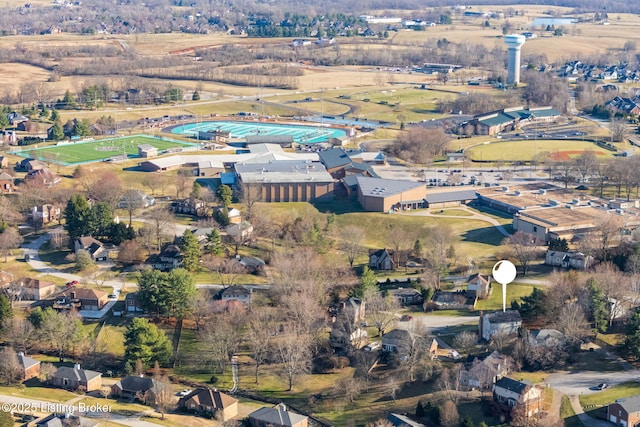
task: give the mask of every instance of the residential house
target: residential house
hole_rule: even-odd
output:
[[[233,285],[221,290],[219,294],[221,299],[223,302],[232,301],[238,301],[242,303],[246,306],[250,306],[252,298],[252,290],[253,289],[238,285]]]
[[[177,406],[181,409],[197,413],[198,414],[211,416],[211,417],[224,422],[230,420],[238,415],[238,400],[226,394],[210,388],[199,387],[180,399]]]
[[[80,310],[100,310],[109,302],[108,294],[103,291],[93,289],[72,287],[61,293],[58,297],[54,308],[62,309],[67,308],[76,307]]]
[[[128,313],[139,313],[144,311],[141,307],[138,300],[137,299],[137,292],[131,292],[126,294],[125,299],[125,311]]]
[[[155,254],[149,257],[146,261],[146,263],[152,265],[156,269],[163,271],[169,271],[181,266],[183,256],[179,247],[174,244],[165,244],[159,254]]]
[[[395,329],[387,333],[382,336],[382,350],[386,352],[400,353],[404,352],[413,340],[415,340],[415,336],[413,332],[402,329]]]
[[[495,351],[482,360],[477,358],[462,370],[460,374],[460,383],[464,386],[470,389],[485,390],[490,390],[493,384],[500,378],[509,374],[514,361],[508,356],[502,354],[497,351]]]
[[[433,296],[431,302],[440,310],[471,310],[475,307],[476,299],[475,297],[469,297],[464,293],[460,291],[456,292],[445,292],[437,291]]]
[[[180,201],[176,201],[172,203],[172,210],[177,213],[195,216],[197,217],[202,216],[206,216],[207,212],[207,204],[202,200],[189,197]]]
[[[44,418],[37,420],[35,427],[81,427],[81,421],[80,416],[67,413],[61,414],[56,413],[52,413]]]
[[[346,317],[353,324],[364,321],[366,314],[366,302],[360,298],[351,297],[339,303],[338,308],[338,314]]]
[[[45,187],[51,187],[61,182],[61,178],[53,171],[47,167],[41,167],[43,168],[29,170],[25,176],[25,180],[36,183]]]
[[[288,411],[284,404],[279,404],[272,408],[266,407],[261,408],[253,412],[248,415],[249,423],[252,427],[308,427],[308,417]]]
[[[233,208],[228,211],[229,224],[238,224],[243,221],[242,220],[241,212],[237,209]]]
[[[10,285],[14,280],[14,276],[12,273],[5,271],[0,271],[0,289],[4,288]]]
[[[422,304],[423,300],[422,294],[417,289],[413,288],[400,288],[389,290],[390,295],[394,298],[403,306]]]
[[[51,384],[57,387],[72,390],[79,390],[87,392],[101,389],[102,384],[101,373],[94,371],[80,369],[80,365],[76,364],[73,368],[67,367],[59,367],[53,375],[49,379]]]
[[[475,297],[479,299],[485,299],[490,295],[491,291],[491,276],[486,274],[478,273],[470,275],[467,281],[467,296]]]
[[[94,262],[103,262],[108,261],[110,255],[110,251],[113,250],[113,246],[108,246],[94,238],[89,236],[82,236],[74,242],[74,250],[76,254],[80,251],[86,251]]]
[[[228,225],[225,229],[226,233],[230,236],[237,242],[245,241],[250,238],[253,232],[253,226],[247,221],[241,221],[240,223]]]
[[[512,379],[507,377],[503,377],[494,383],[493,392],[493,407],[497,410],[499,414],[506,415],[511,414],[513,410],[518,410],[525,418],[529,418],[540,412],[542,405],[542,391],[538,388],[530,384]]]
[[[241,257],[238,263],[246,268],[249,273],[256,274],[260,273],[263,271],[266,264],[265,261],[260,258],[256,257]]]
[[[557,267],[566,268],[572,268],[582,270],[589,268],[593,261],[593,257],[586,255],[581,252],[570,251],[570,252],[557,251],[547,250],[545,258],[545,264]]]
[[[21,161],[16,163],[16,170],[30,172],[28,171],[34,170],[41,169],[48,166],[44,162],[30,158],[26,158]]]
[[[397,414],[395,413],[390,413],[387,417],[387,421],[394,427],[425,427],[425,425],[411,419],[406,415]]]
[[[16,281],[15,286],[21,288],[21,297],[25,300],[38,301],[46,298],[54,294],[57,288],[54,282],[46,281],[24,277]]]
[[[537,330],[531,330],[529,333],[529,344],[532,346],[554,346],[557,344],[563,344],[566,340],[564,335],[559,331],[555,329],[541,329]]]
[[[522,319],[519,312],[516,310],[508,310],[506,311],[500,311],[488,314],[481,313],[479,323],[480,335],[482,339],[489,341],[494,334],[501,334],[516,335],[522,324]]]
[[[374,249],[369,250],[369,268],[376,270],[395,270],[395,263],[392,257],[394,252],[386,249],[372,250]]]
[[[40,226],[49,224],[54,221],[59,221],[61,218],[61,209],[57,207],[50,204],[41,205],[32,207],[30,215],[31,222]]]
[[[138,398],[141,400],[145,400],[143,397],[147,395],[148,392],[152,392],[154,386],[152,378],[143,376],[127,376],[118,381],[111,386],[111,393],[113,396],[127,398]]]
[[[27,380],[38,376],[40,372],[40,361],[34,359],[29,357],[25,356],[23,352],[18,352],[17,356],[21,369],[21,375],[23,380]]]
[[[141,191],[136,189],[132,189],[125,191],[120,200],[117,208],[124,209],[128,209],[130,208],[135,209],[146,208],[151,206],[155,204],[155,199]]]
[[[20,123],[28,121],[29,119],[25,116],[15,111],[12,112],[6,115],[9,122],[10,126],[16,126]]]
[[[616,400],[614,403],[610,403],[607,408],[607,420],[616,425],[623,426],[634,427],[640,425],[640,395],[636,395],[630,397]]]
[[[5,172],[1,172],[3,173],[0,173],[0,193],[13,193],[15,190],[14,181],[14,177]]]
[[[40,127],[38,123],[30,121],[24,121],[20,123],[16,126],[17,131],[21,131],[30,134],[36,134],[40,133]]]
[[[330,332],[329,341],[330,346],[336,351],[346,351],[350,348],[360,349],[366,345],[368,341],[368,335],[367,331],[358,327],[352,328],[348,323],[340,322],[335,322]]]

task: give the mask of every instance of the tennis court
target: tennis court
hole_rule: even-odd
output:
[[[171,152],[177,152],[196,147],[195,144],[145,135],[135,135],[123,137],[95,140],[71,142],[63,142],[53,146],[37,148],[31,146],[12,154],[24,157],[29,157],[57,163],[64,165],[71,165],[102,161],[107,161],[111,159],[124,160],[124,158],[138,158],[138,146],[145,144],[155,147],[159,154]]]
[[[198,132],[213,132],[217,131],[230,132],[230,137],[241,139],[252,135],[274,136],[291,135],[295,143],[302,144],[314,144],[328,141],[329,139],[347,136],[344,130],[315,126],[295,125],[251,122],[231,121],[214,121],[212,122],[191,123],[174,127],[171,131],[173,134],[187,135],[197,139]]]

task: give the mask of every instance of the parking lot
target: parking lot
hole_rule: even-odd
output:
[[[381,178],[399,180],[406,180],[422,182],[431,187],[446,186],[468,186],[499,185],[503,183],[503,177],[501,172],[495,169],[487,168],[476,168],[478,167],[463,169],[460,167],[443,168],[415,169],[409,168],[392,160],[388,164],[383,166],[379,165],[372,167]]]

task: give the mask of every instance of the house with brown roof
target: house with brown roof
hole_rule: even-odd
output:
[[[61,218],[61,209],[50,204],[41,205],[32,207],[31,212],[29,215],[30,219],[33,224],[44,225],[48,224]]]
[[[420,304],[423,302],[423,298],[421,292],[414,288],[406,288],[402,287],[395,289],[390,289],[389,294],[401,304],[399,305],[406,306]]]
[[[25,180],[35,182],[46,187],[51,187],[59,183],[61,179],[56,173],[47,167],[43,167],[38,169],[33,169],[28,172],[25,177]]]
[[[483,391],[490,389],[496,380],[509,374],[512,366],[514,365],[513,360],[508,356],[502,354],[497,351],[495,351],[483,359],[476,358],[460,372],[460,384],[470,389],[475,389]]]
[[[71,390],[79,390],[87,392],[101,389],[102,384],[101,373],[94,371],[80,369],[80,365],[76,364],[73,368],[67,367],[59,367],[53,375],[49,378],[49,382],[53,385],[60,388]]]
[[[178,403],[178,407],[184,410],[214,417],[222,421],[227,421],[238,415],[238,400],[224,393],[219,392],[215,389],[201,387],[194,390],[187,395],[181,398]]]
[[[467,281],[467,289],[466,294],[471,297],[475,297],[479,299],[483,299],[487,298],[490,294],[491,290],[491,276],[486,274],[478,273],[470,275]]]
[[[14,178],[14,177],[5,172],[1,172],[3,173],[0,173],[0,192],[3,193],[12,193],[15,191]]]
[[[18,352],[17,357],[22,371],[21,374],[23,380],[27,380],[38,376],[40,372],[40,361],[33,359],[29,357],[25,356],[23,352]]]
[[[152,265],[156,269],[163,271],[169,271],[179,267],[182,263],[183,256],[179,247],[174,244],[166,244],[159,254],[155,254],[149,257],[146,261],[146,263]]]
[[[54,308],[62,309],[66,306],[70,307],[74,306],[81,310],[101,310],[109,301],[108,295],[106,292],[94,289],[72,287],[59,295]]]
[[[308,427],[308,417],[288,411],[284,404],[279,404],[272,408],[266,407],[261,408],[249,414],[248,418],[251,427]]]
[[[25,277],[17,280],[15,286],[21,288],[21,295],[22,299],[27,300],[38,301],[46,298],[54,294],[57,288],[54,282],[46,281]]]
[[[172,210],[176,213],[189,215],[198,217],[202,216],[206,216],[207,212],[207,204],[202,200],[191,197],[176,201],[171,204]]]

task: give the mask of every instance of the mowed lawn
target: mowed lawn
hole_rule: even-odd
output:
[[[136,135],[127,137],[113,138],[95,141],[81,142],[65,145],[59,145],[43,148],[29,149],[14,153],[24,157],[33,157],[42,160],[65,164],[70,164],[100,161],[125,153],[129,156],[138,156],[138,145],[147,144],[157,148],[159,152],[170,149],[180,147],[191,147],[193,144],[171,140],[161,139],[143,135]]]
[[[581,151],[594,151],[598,157],[609,157],[614,154],[601,148],[590,142],[570,140],[523,140],[521,141],[514,141],[496,142],[477,146],[466,150],[465,153],[471,160],[492,161],[530,161],[536,153],[547,152],[551,154],[566,151],[572,152]]]

